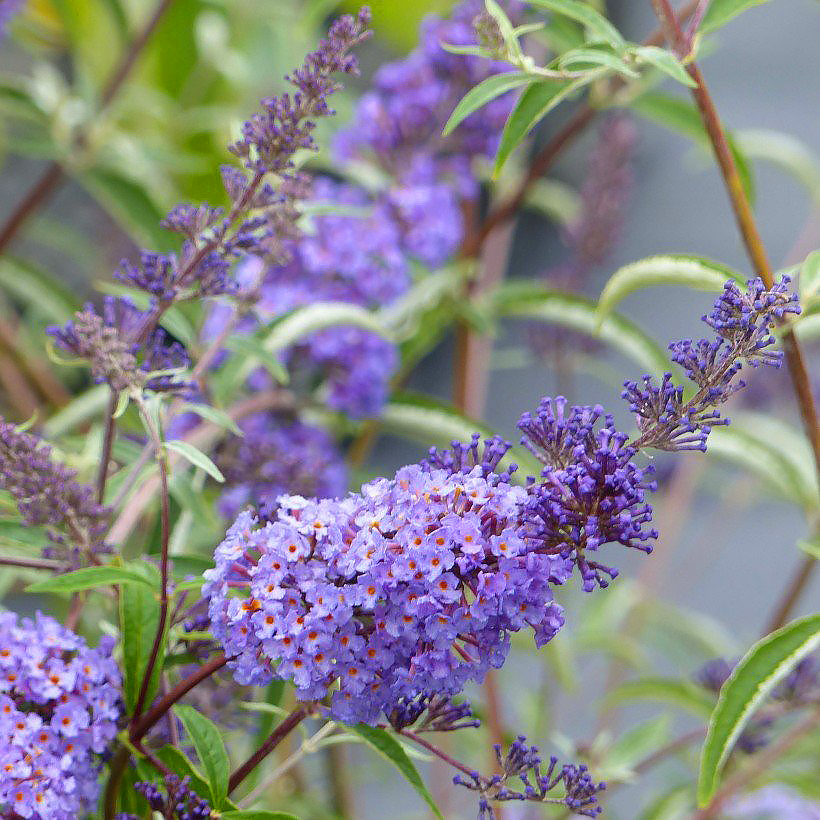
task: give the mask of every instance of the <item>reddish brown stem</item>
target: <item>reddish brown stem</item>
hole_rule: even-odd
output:
[[[745,192],[720,118],[704,78],[696,62],[688,61],[686,69],[695,84],[691,91],[709,139],[727,191],[741,237],[754,270],[769,289],[774,283],[774,275],[750,204]],[[786,328],[782,335],[782,343],[804,428],[812,449],[817,473],[820,477],[820,428],[816,406],[801,346],[791,329]],[[681,59],[688,59],[689,44],[672,9],[668,0],[650,0],[667,38]],[[777,628],[785,622],[808,582],[814,562],[803,566],[785,592],[770,625]]]
[[[275,728],[271,734],[253,754],[231,774],[228,785],[228,794],[232,793],[259,763],[266,757],[305,719],[311,714],[310,706],[301,705],[295,709]]]
[[[119,394],[112,389],[110,394],[102,449],[100,460],[97,484],[97,500],[99,504],[103,503],[105,494],[105,489],[107,481],[111,456],[116,429],[116,423],[115,414],[118,404]]]

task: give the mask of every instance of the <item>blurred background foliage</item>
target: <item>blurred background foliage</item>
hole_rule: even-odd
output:
[[[118,261],[141,247],[171,250],[176,239],[158,224],[176,202],[223,202],[218,166],[230,158],[225,148],[260,97],[282,90],[283,76],[311,49],[337,3],[326,0],[173,0],[164,12],[141,55],[120,86],[116,81],[133,44],[157,7],[146,0],[28,0],[0,47],[0,150],[2,154],[0,224],[19,209],[21,194],[47,177],[47,204],[28,217],[0,258],[0,401],[3,413],[16,422],[55,411],[44,430],[62,438],[68,463],[87,471],[94,462],[102,429],[89,421],[105,402],[105,392],[88,390],[85,404],[70,397],[85,385],[82,372],[55,373],[42,348],[44,327],[66,321],[92,291],[115,292],[110,276]],[[748,472],[686,465],[667,476],[660,514],[669,543],[688,541],[683,567],[647,563],[595,600],[567,594],[568,622],[574,622],[538,657],[523,640],[503,676],[508,726],[534,726],[531,739],[571,754],[582,736],[593,738],[584,751],[599,767],[596,776],[628,783],[636,779],[635,766],[674,737],[672,714],[684,730],[700,725],[710,697],[689,685],[616,689],[606,702],[590,706],[605,686],[630,678],[682,678],[715,656],[734,657],[756,631],[757,623],[740,630],[730,602],[745,595],[733,595],[703,615],[676,606],[699,572],[718,576],[706,597],[713,603],[727,576],[714,542],[735,526],[741,541],[751,541],[759,527],[791,546],[804,530],[799,512],[786,512],[768,497],[777,449],[794,440],[793,428],[748,418],[758,448],[725,445],[724,456],[749,468]],[[505,334],[493,360],[498,375],[490,400],[490,423],[511,428],[513,419],[554,383],[586,399],[590,371],[596,384],[619,381],[599,350],[582,351],[569,375],[580,378],[580,388],[562,370],[535,364],[522,332]],[[578,189],[590,149],[589,140],[533,197],[511,257],[513,273],[535,276],[560,244],[559,231],[578,207]],[[448,8],[448,2],[374,2],[375,39],[364,52],[361,88],[385,57],[407,52],[416,44],[418,23],[427,11]],[[208,553],[221,526],[202,475],[174,485],[177,522],[183,506],[191,512],[182,531],[189,549]],[[659,783],[642,787],[644,808],[639,810],[634,793],[620,805],[625,817],[674,817],[673,806],[686,807],[691,768],[670,760]],[[654,231],[670,213],[649,198],[638,203],[618,265],[656,251],[712,249],[669,247]],[[375,768],[353,767],[350,783],[396,817],[419,816],[415,796]],[[807,209],[816,214],[817,163],[810,148],[780,141],[780,155],[758,134],[747,135],[745,144],[816,184]],[[675,337],[678,326],[693,327],[702,303],[673,297],[660,300],[654,326],[679,323],[655,335]],[[412,385],[445,394],[451,350],[445,343],[424,365]],[[288,808],[311,817],[333,816],[329,808],[318,805],[295,774],[283,787]],[[356,87],[334,97],[339,119],[321,123],[319,143],[350,116]],[[679,109],[655,107],[654,119],[691,138],[691,121]],[[766,582],[747,572],[768,547],[765,543],[754,555],[726,559],[731,570],[740,562],[739,585]],[[446,816],[456,816],[445,773],[435,769],[430,779]],[[808,458],[801,443],[782,469],[800,485]],[[496,194],[521,176],[523,158],[517,157],[496,184]],[[820,797],[817,779],[797,766],[792,781]],[[422,419],[398,419],[419,443],[428,432]],[[123,462],[136,456],[140,446],[126,436],[116,442]],[[194,303],[184,308],[180,337],[200,320]],[[669,713],[631,704],[634,697],[671,703]],[[388,463],[400,463],[408,451],[387,448],[379,452]],[[658,601],[645,592],[665,580],[672,591]],[[453,738],[454,748],[468,753],[477,745],[473,739]],[[653,171],[651,151],[639,155],[640,173]],[[331,776],[308,762],[307,778]],[[763,193],[779,185],[765,171]],[[709,219],[715,200],[692,218]],[[760,518],[745,514],[761,498]],[[153,533],[147,526],[137,537],[150,544]],[[775,572],[785,576],[790,565],[780,560]],[[778,387],[773,401],[780,406],[786,389]],[[634,727],[617,740],[616,725]],[[321,155],[308,162],[319,169],[325,161]],[[634,301],[646,314],[654,304]],[[616,719],[609,709],[627,703]],[[372,463],[361,474],[374,474],[380,468]],[[731,256],[741,256],[731,238]],[[481,327],[481,315],[468,318]]]

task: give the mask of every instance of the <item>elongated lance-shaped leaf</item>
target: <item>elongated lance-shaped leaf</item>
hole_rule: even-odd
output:
[[[605,41],[617,51],[623,52],[626,47],[626,43],[618,31],[605,17],[585,3],[577,2],[577,0],[530,0],[530,4],[535,7],[568,17],[584,25],[594,38]]]
[[[722,689],[708,725],[706,739],[702,748],[697,792],[698,806],[703,807],[709,804],[717,789],[722,769],[738,738],[757,709],[778,683],[805,657],[820,646],[820,613],[798,619],[765,637],[755,644],[737,665]]]
[[[399,742],[388,732],[379,728],[360,723],[350,728],[376,751],[394,765],[427,804],[430,809],[439,820],[444,820],[443,816],[432,798],[416,768]]]
[[[174,709],[196,750],[205,777],[211,791],[214,807],[221,808],[227,794],[230,769],[230,763],[221,732],[214,723],[191,706],[184,704],[177,704]]]
[[[203,470],[218,482],[224,482],[225,478],[219,469],[209,457],[191,444],[183,440],[172,440],[164,442],[167,449],[175,452],[182,456],[195,466]]]
[[[443,135],[448,136],[467,117],[497,97],[509,91],[537,81],[537,77],[521,72],[507,72],[490,76],[469,91],[457,104],[443,130]]]
[[[637,363],[646,372],[659,375],[669,370],[671,364],[662,349],[634,323],[619,314],[609,314],[599,323],[595,302],[582,296],[551,289],[534,283],[510,283],[502,286],[491,296],[491,310],[495,316],[540,321],[571,328],[599,339]]]
[[[620,301],[633,292],[653,285],[676,285],[699,290],[719,292],[723,289],[725,282],[730,279],[740,283],[744,281],[742,274],[714,261],[701,257],[677,254],[651,256],[623,266],[612,275],[606,284],[599,299],[597,311],[598,320],[602,321]]]
[[[632,53],[641,61],[648,64],[671,77],[680,83],[689,87],[693,87],[697,84],[687,72],[684,66],[675,55],[665,49],[654,46],[637,46],[632,49]]]
[[[264,341],[264,348],[272,354],[289,347],[311,333],[333,326],[351,325],[368,330],[392,341],[390,332],[378,319],[377,315],[357,305],[340,302],[315,302],[307,306],[295,310],[276,323]]]
[[[526,89],[508,118],[501,136],[495,162],[494,173],[497,175],[511,154],[535,125],[539,122],[555,107],[578,90],[609,73],[609,68],[598,68],[590,71],[582,77],[571,80],[546,80],[533,85]]]
[[[712,0],[699,26],[699,32],[708,33],[721,27],[738,15],[749,9],[767,2],[767,0]]]
[[[125,567],[107,566],[94,566],[83,568],[32,584],[25,591],[32,593],[73,593],[79,591],[107,585],[138,584],[151,588],[151,582],[147,576],[136,570]]]
[[[708,717],[714,708],[715,698],[702,687],[691,681],[649,677],[623,683],[609,692],[603,700],[606,706],[629,700],[653,700],[673,705],[702,717]]]

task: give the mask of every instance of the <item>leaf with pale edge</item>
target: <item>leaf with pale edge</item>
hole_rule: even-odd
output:
[[[106,585],[140,584],[151,588],[151,583],[147,577],[138,571],[124,567],[106,566],[94,566],[80,569],[35,583],[26,588],[27,593],[72,593]]]
[[[506,72],[488,77],[469,91],[457,104],[443,130],[443,136],[447,136],[454,131],[461,122],[477,110],[499,96],[512,90],[537,81],[537,77],[520,72]]]
[[[742,274],[716,262],[705,258],[685,255],[668,254],[651,256],[623,266],[612,275],[606,284],[599,298],[597,313],[600,321],[610,313],[618,303],[631,293],[649,286],[660,285],[676,285],[699,290],[721,292],[726,281],[733,280],[740,283],[744,282]]]
[[[176,452],[198,468],[203,470],[218,482],[224,482],[225,478],[219,469],[209,457],[191,444],[182,440],[171,440],[165,442],[165,447],[169,450]]]
[[[707,728],[707,735],[702,749],[697,794],[699,807],[706,807],[717,790],[721,771],[738,738],[757,709],[778,683],[805,657],[820,646],[820,613],[798,619],[765,637],[755,644],[737,665],[722,689]]]

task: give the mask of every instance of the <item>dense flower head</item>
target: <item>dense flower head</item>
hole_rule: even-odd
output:
[[[276,519],[262,526],[250,512],[241,514],[215,553],[216,568],[207,572],[203,594],[210,599],[210,615],[215,637],[222,643],[239,682],[262,684],[275,676],[293,681],[300,699],[307,701],[330,697],[332,717],[347,722],[374,722],[382,711],[390,712],[402,699],[458,693],[469,680],[480,680],[490,667],[500,667],[508,653],[510,633],[531,626],[539,647],[551,639],[563,623],[561,608],[553,602],[549,584],[555,558],[530,552],[518,532],[518,512],[526,494],[523,489],[485,479],[479,467],[466,474],[413,466],[402,468],[393,479],[378,479],[343,500],[312,501],[296,496],[280,498]]]
[[[82,638],[49,617],[41,615],[20,621],[14,613],[0,613],[0,814],[43,820],[73,820],[91,810],[98,796],[98,761],[115,736],[120,712],[119,694],[120,678],[117,665],[111,656],[113,641],[104,638],[98,649],[90,649]]]
[[[144,797],[153,811],[161,813],[162,817],[168,820],[197,820],[201,818],[210,818],[212,814],[212,807],[208,801],[196,794],[190,787],[190,776],[180,779],[177,775],[172,774],[165,776],[161,788],[153,782],[139,782],[135,784],[135,790]]]
[[[243,435],[231,438],[220,451],[217,462],[226,479],[226,488],[218,502],[220,512],[225,518],[233,519],[244,505],[250,502],[269,510],[275,509],[278,497],[283,494],[300,494],[308,497],[331,498],[343,495],[347,486],[347,471],[342,457],[335,443],[327,432],[319,428],[273,413],[263,413],[247,417],[238,424]]]
[[[105,550],[104,540],[109,514],[108,508],[96,502],[94,488],[77,481],[77,472],[56,461],[49,446],[37,436],[22,432],[14,425],[0,419],[0,486],[14,497],[23,521],[29,526],[44,526],[52,545],[44,551],[47,556],[61,559],[73,567],[89,561],[89,556]]]
[[[355,74],[358,68],[357,59],[349,53],[351,48],[367,36],[367,25],[370,19],[369,10],[363,9],[356,17],[345,15],[333,23],[327,36],[315,51],[306,56],[303,65],[286,78],[296,89],[295,93],[266,98],[262,102],[262,110],[243,125],[241,138],[231,146],[230,150],[244,161],[247,168],[258,173],[272,172],[282,173],[291,170],[293,153],[301,149],[313,149],[315,145],[312,133],[315,127],[314,118],[332,114],[327,98],[339,87],[332,77],[336,73]]]
[[[94,382],[107,383],[116,391],[145,388],[156,391],[189,391],[192,385],[180,378],[178,372],[167,372],[184,370],[191,364],[186,350],[180,343],[172,339],[164,329],[154,324],[150,314],[139,310],[129,300],[108,296],[103,300],[101,313],[90,303],[64,326],[48,328],[58,349],[89,361]]]
[[[627,444],[628,437],[616,430],[612,416],[604,413],[600,406],[572,406],[567,413],[565,398],[543,400],[535,416],[524,414],[518,426],[524,433],[522,440],[546,465],[539,480],[531,483],[523,519],[522,534],[532,548],[556,558],[554,582],[563,584],[575,564],[581,574],[585,590],[608,586],[607,576],[615,578],[617,571],[589,558],[588,551],[596,551],[606,543],[614,542],[649,553],[658,532],[648,528],[652,515],[652,507],[646,500],[646,493],[655,491],[655,483],[649,480],[654,468],[636,466],[635,449]]]
[[[524,735],[519,735],[511,744],[506,754],[502,755],[502,748],[498,745],[494,746],[499,772],[489,777],[485,777],[474,771],[469,778],[457,774],[452,781],[480,794],[479,817],[488,820],[495,817],[491,802],[518,801],[530,801],[563,805],[576,814],[592,817],[598,816],[602,810],[598,804],[597,795],[606,788],[606,783],[593,781],[586,765],[566,764],[559,768],[557,757],[551,757],[547,768],[542,772],[542,762],[537,747],[528,745]],[[515,781],[520,782],[520,786],[513,787]],[[555,792],[558,788],[564,793]]]

